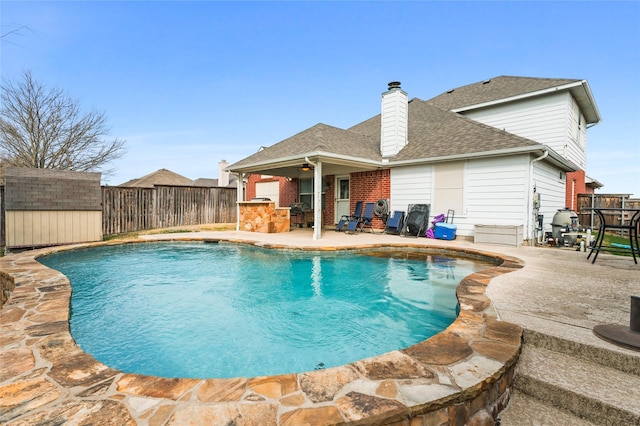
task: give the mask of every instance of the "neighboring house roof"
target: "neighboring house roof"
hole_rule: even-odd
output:
[[[603,187],[604,185],[600,182],[588,176],[585,176],[585,183],[586,185],[595,189],[597,189]]]
[[[183,176],[169,170],[163,168],[142,177],[128,181],[118,186],[121,187],[129,187],[152,188],[156,185],[187,186],[191,186],[193,184],[191,180]]]
[[[218,185],[218,179],[208,178],[199,178],[192,181],[192,185],[194,186],[203,187],[217,187]]]
[[[203,187],[218,187],[219,179],[209,178],[199,178],[192,181],[192,186]],[[237,179],[234,175],[229,178],[229,183],[226,187],[236,187],[236,183]]]
[[[490,105],[509,102],[516,100],[545,94],[554,91],[568,90],[577,101],[588,123],[596,123],[601,120],[600,115],[588,84],[586,80],[547,78],[540,78],[505,76],[500,76],[450,90],[427,101],[441,108],[458,112]]]

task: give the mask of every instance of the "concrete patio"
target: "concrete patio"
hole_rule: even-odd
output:
[[[515,388],[510,405],[501,418],[502,425],[603,424],[636,424],[640,416],[640,353],[615,346],[594,336],[591,330],[597,324],[629,324],[629,295],[640,294],[640,268],[631,258],[601,254],[595,265],[586,259],[586,253],[566,249],[477,245],[465,240],[444,241],[366,233],[351,235],[325,230],[321,240],[313,240],[310,229],[296,229],[288,233],[268,234],[230,231],[148,235],[140,238],[147,240],[180,239],[219,239],[251,242],[257,245],[299,247],[324,250],[375,245],[405,245],[491,252],[506,258],[516,258],[523,261],[524,267],[502,274],[492,275],[486,293],[499,320],[520,325],[525,330],[521,358],[516,371]],[[28,424],[34,421],[44,421],[51,416],[91,419],[90,405],[58,406],[52,412],[45,409],[66,392],[84,394],[87,400],[95,400],[107,392],[111,382],[82,387],[82,376],[65,380],[78,381],[63,391],[47,380],[35,380],[43,373],[33,366],[25,368],[32,343],[7,340],[18,333],[16,317],[21,313],[10,302],[0,310],[2,332],[0,374],[0,392],[3,396],[0,406],[0,419],[9,420],[7,424]],[[155,425],[197,422],[198,415],[189,418],[187,410],[181,412],[182,417],[175,417],[175,408],[151,407],[153,394],[127,398],[128,413],[123,412],[110,418],[92,418],[107,424],[122,424],[123,419],[133,419],[133,423]],[[39,319],[47,323],[42,332],[51,327],[61,329],[65,327],[64,306],[50,300],[49,313],[41,312]],[[237,392],[241,384],[229,382],[224,390],[199,384],[198,393],[206,398]],[[15,405],[20,393],[34,390],[16,388],[17,383],[40,387],[40,398],[53,398],[49,401],[29,399]],[[252,383],[267,393],[281,393],[285,388],[295,386],[286,379],[278,383]],[[49,340],[45,351],[48,355],[73,349],[67,341],[56,342]],[[185,391],[156,381],[157,393],[162,396]],[[260,424],[256,413],[245,413],[243,424]],[[460,424],[455,416],[433,420],[435,424]],[[130,377],[127,383],[120,384],[130,390],[143,384]],[[568,389],[563,389],[563,384],[554,382],[564,371]],[[423,419],[421,423],[398,420],[397,425],[432,424]],[[113,372],[103,368],[90,372],[108,377]],[[490,424],[488,418],[479,416],[473,424]],[[11,261],[10,257],[0,259],[3,272]],[[294,391],[289,403],[295,406],[298,395]],[[18,287],[11,298],[25,296]],[[118,396],[104,402],[117,406]],[[74,366],[67,365],[57,371],[70,371]],[[582,383],[587,385],[587,391],[578,390]],[[48,285],[56,292],[54,279]],[[606,414],[605,420],[599,417],[598,411]],[[194,383],[183,383],[187,390]],[[578,366],[577,371],[569,371],[571,366]],[[28,299],[23,311],[30,309]],[[340,418],[335,417],[333,423],[341,423]]]

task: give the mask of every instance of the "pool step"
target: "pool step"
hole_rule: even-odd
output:
[[[523,349],[516,371],[513,401],[501,417],[501,426],[540,425],[640,425],[640,353],[621,349],[593,337],[589,330],[576,328],[570,337],[543,333],[537,330],[525,329]]]
[[[578,417],[566,411],[545,403],[536,398],[530,396],[516,390],[512,395],[508,409],[501,417],[500,426],[600,426],[597,424]]]

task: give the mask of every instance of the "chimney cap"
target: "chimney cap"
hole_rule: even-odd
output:
[[[397,81],[393,81],[388,83],[388,88],[389,90],[396,89],[400,89],[401,83],[402,82]]]

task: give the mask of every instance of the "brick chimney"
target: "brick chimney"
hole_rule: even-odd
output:
[[[408,94],[401,89],[400,82],[390,82],[388,85],[388,90],[382,94],[381,125],[381,139],[380,148],[383,158],[395,156],[407,143],[408,103]]]

